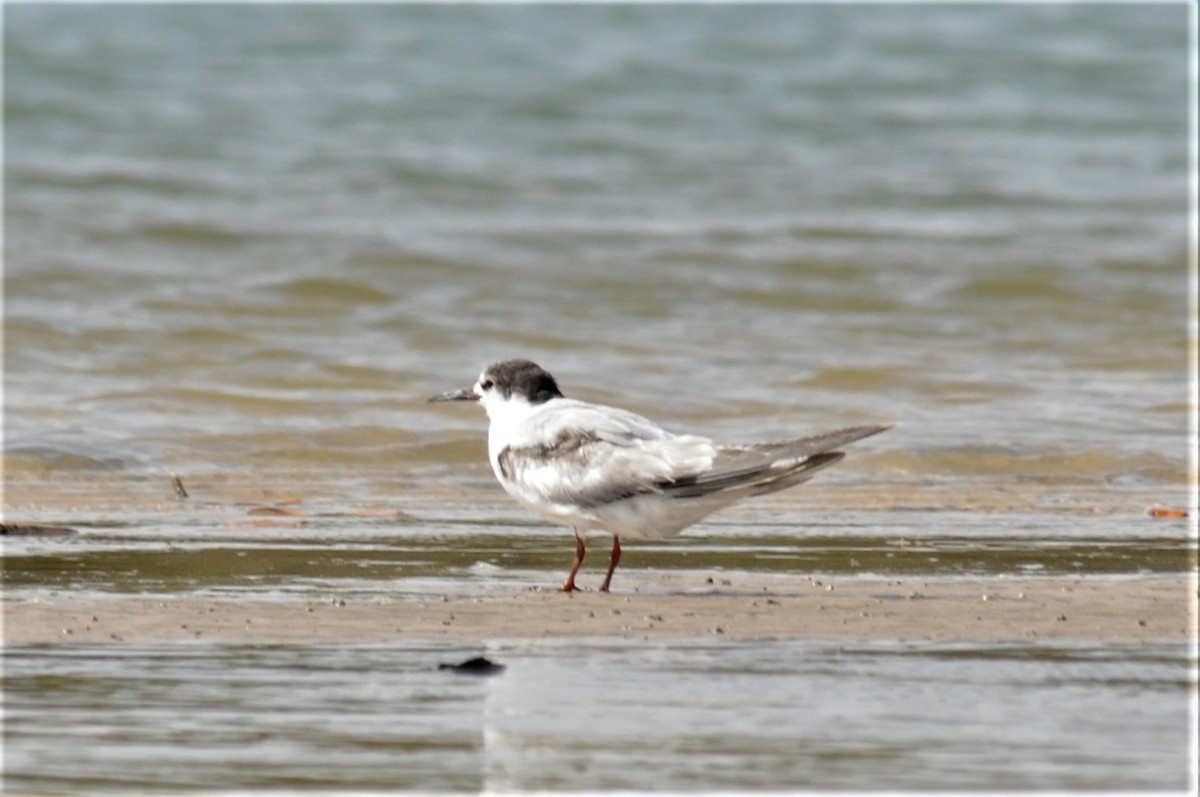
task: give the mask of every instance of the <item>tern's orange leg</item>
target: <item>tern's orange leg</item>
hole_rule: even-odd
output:
[[[606,576],[599,591],[608,592],[613,575],[621,556],[621,549],[618,536],[613,535],[613,545],[609,565]]]
[[[575,532],[576,546],[575,557],[568,576],[561,589],[566,593],[580,590],[575,584],[575,578],[586,554],[586,549],[583,541],[577,531]]]

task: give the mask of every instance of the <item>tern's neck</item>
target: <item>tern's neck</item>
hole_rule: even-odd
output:
[[[536,444],[536,441],[524,439],[529,433],[528,429],[522,429],[524,423],[545,404],[531,404],[523,398],[511,398],[503,401],[489,402],[485,408],[489,417],[488,443],[489,459],[498,478],[503,484],[504,480],[498,458],[505,448],[511,447],[520,448]]]
[[[545,404],[532,404],[522,396],[513,396],[507,399],[488,402],[485,408],[490,420],[490,427],[493,435],[498,434],[502,437],[506,437],[534,413]]]

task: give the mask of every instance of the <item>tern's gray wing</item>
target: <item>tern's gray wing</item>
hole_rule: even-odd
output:
[[[706,468],[716,449],[708,439],[690,436],[669,436],[656,440],[633,439],[612,440],[601,437],[593,430],[564,428],[549,444],[526,447],[505,447],[497,456],[498,466],[510,492],[532,504],[559,504],[585,508],[593,508],[641,494],[662,492],[662,485],[681,477],[688,478]]]
[[[698,475],[682,478],[658,485],[666,494],[681,498],[692,498],[723,493],[730,493],[750,495],[771,492],[793,486],[807,480],[818,470],[839,461],[845,455],[833,449],[889,429],[888,424],[848,428],[816,436],[783,441],[720,448],[710,469]]]

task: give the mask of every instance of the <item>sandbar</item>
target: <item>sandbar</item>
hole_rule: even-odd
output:
[[[752,574],[714,578],[706,588],[675,592],[656,581],[632,579],[612,593],[496,588],[474,594],[310,599],[185,595],[54,594],[6,599],[2,606],[4,644],[139,644],[184,641],[287,644],[361,644],[443,639],[464,642],[557,638],[638,638],[666,640],[703,637],[737,640],[820,639],[1050,644],[1057,642],[1129,643],[1193,642],[1196,638],[1197,584],[1195,573],[1109,577],[977,577],[891,579],[802,577],[758,579]]]

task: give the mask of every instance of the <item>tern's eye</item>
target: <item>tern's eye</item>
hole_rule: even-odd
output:
[[[492,389],[494,382],[490,379],[486,379],[480,382],[480,388],[485,391]]]

